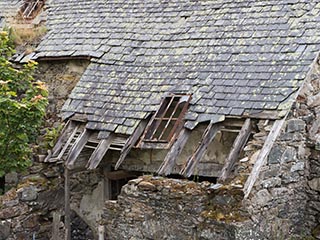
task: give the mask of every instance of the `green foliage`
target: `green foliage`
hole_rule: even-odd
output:
[[[45,143],[46,150],[47,149],[52,149],[54,146],[58,138],[63,127],[63,125],[61,124],[57,127],[47,128],[46,131],[45,135],[43,136]]]
[[[20,171],[31,165],[31,154],[32,150],[31,145],[35,140],[38,134],[38,130],[42,122],[47,104],[47,97],[48,93],[43,83],[34,80],[32,75],[37,63],[32,60],[19,69],[16,69],[8,60],[14,52],[11,46],[7,32],[0,32],[0,176],[12,171]]]

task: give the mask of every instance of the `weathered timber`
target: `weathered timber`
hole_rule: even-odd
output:
[[[71,215],[70,208],[70,177],[68,169],[66,165],[64,169],[65,185],[65,221],[65,240],[71,240],[71,222],[70,213]]]
[[[60,240],[59,231],[60,226],[61,222],[60,223],[61,219],[61,215],[60,211],[56,211],[51,215],[53,215],[52,226],[52,240]]]
[[[285,117],[283,119],[275,121],[271,130],[259,154],[252,170],[245,184],[244,189],[245,198],[247,198],[249,195],[251,191],[254,184],[259,176],[260,171],[262,167],[265,163],[267,157],[270,152],[273,145],[280,132],[281,129],[285,121]]]
[[[134,177],[138,176],[133,172],[122,170],[118,170],[116,171],[110,171],[105,173],[105,176],[110,180],[118,180],[126,178]]]
[[[82,150],[87,142],[91,134],[89,130],[85,129],[82,134],[78,137],[75,143],[72,147],[67,157],[66,164],[68,167],[72,167],[72,166],[80,154]]]
[[[113,135],[112,134],[108,137],[110,138],[100,140],[99,144],[98,145],[92,154],[86,166],[86,168],[90,169],[91,170],[96,168],[99,164],[108,150],[110,145],[111,145],[113,139]]]
[[[69,137],[67,141],[60,152],[57,158],[58,159],[62,159],[62,157],[67,149],[68,147],[71,143],[74,137],[78,130],[79,126],[80,125],[76,125],[74,128],[74,129]]]
[[[241,129],[234,142],[227,159],[225,164],[222,170],[221,175],[219,179],[221,181],[225,181],[229,176],[235,164],[239,154],[242,150],[247,142],[250,136],[252,127],[250,118],[247,118],[244,123]]]
[[[199,145],[194,153],[189,158],[186,163],[185,167],[181,170],[180,174],[189,177],[194,173],[194,170],[196,166],[206,152],[209,145],[215,137],[218,131],[222,128],[222,124],[216,124],[210,123],[205,130],[202,136],[202,139]]]
[[[52,155],[53,157],[57,156],[59,152],[63,146],[63,142],[64,143],[66,142],[71,130],[75,128],[76,124],[74,121],[69,120],[63,128],[61,132],[60,136],[57,141],[53,149],[52,150]]]
[[[167,175],[171,174],[173,168],[176,160],[182,151],[191,133],[191,131],[185,128],[183,128],[178,137],[173,144],[166,156],[163,162],[159,168],[157,172],[158,174],[163,175]]]
[[[115,170],[117,170],[124,160],[129,152],[139,139],[142,134],[144,131],[147,124],[147,121],[141,121],[137,128],[135,130],[131,137],[129,138],[123,147],[119,158],[115,166]]]

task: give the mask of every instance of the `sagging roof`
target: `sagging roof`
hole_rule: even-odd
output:
[[[92,62],[71,94],[62,111],[65,119],[75,114],[88,120],[86,128],[131,135],[141,121],[158,109],[162,98],[171,93],[193,94],[185,120],[185,127],[192,129],[199,122],[211,120],[218,121],[225,116],[257,116],[261,113],[266,113],[265,117],[275,118],[281,116],[290,108],[290,104],[295,98],[295,93],[301,85],[320,47],[320,20],[319,16],[320,4],[316,1],[288,0],[277,1],[235,0],[194,1],[188,0],[153,1],[133,0],[120,1],[88,0],[55,0],[50,3],[48,22],[49,32],[37,50],[37,58],[90,56]]]

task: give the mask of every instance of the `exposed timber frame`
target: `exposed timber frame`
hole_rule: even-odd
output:
[[[111,144],[114,137],[113,134],[110,134],[108,138],[104,139],[101,139],[98,145],[95,149],[87,163],[86,168],[90,170],[96,169],[99,164],[108,150]]]
[[[275,121],[270,132],[267,137],[263,146],[259,154],[252,170],[245,184],[244,189],[245,198],[247,198],[249,195],[256,181],[259,176],[260,171],[262,167],[265,163],[268,155],[270,152],[272,147],[278,136],[285,121],[286,117],[283,118],[283,119]]]
[[[161,175],[170,175],[174,166],[176,160],[181,153],[184,147],[188,140],[191,133],[191,131],[185,128],[183,128],[178,137],[175,141],[170,149],[161,165],[158,170],[157,173]]]
[[[147,121],[141,121],[138,126],[135,130],[131,137],[127,140],[126,144],[122,148],[120,156],[115,166],[115,170],[117,170],[120,166],[132,148],[133,147],[135,146],[136,142],[137,142],[144,131],[147,124]]]
[[[48,154],[44,161],[45,162],[51,162],[53,158],[54,161],[55,160],[59,159],[58,157],[60,152],[67,140],[70,134],[70,132],[73,132],[76,127],[77,127],[75,122],[70,120],[65,124],[65,125],[62,130],[60,135],[54,147],[51,151],[48,151]]]
[[[221,174],[219,180],[221,181],[225,181],[229,176],[238,158],[239,154],[242,150],[247,142],[251,134],[252,126],[250,118],[247,118],[244,123],[239,133],[236,138],[230,151],[225,164],[221,172]]]
[[[88,140],[91,134],[90,130],[85,129],[82,134],[78,137],[76,141],[70,150],[66,160],[66,166],[68,167],[72,167],[77,159]]]
[[[218,132],[218,131],[222,129],[222,125],[219,123],[213,123],[211,121],[205,130],[202,136],[202,139],[195,152],[189,158],[186,163],[185,167],[181,170],[180,174],[189,177],[193,174],[196,166],[201,159],[207,151],[207,149],[209,145],[213,140]]]

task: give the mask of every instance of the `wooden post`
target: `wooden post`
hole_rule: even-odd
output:
[[[103,187],[104,193],[104,202],[111,199],[111,182],[107,175],[111,168],[109,165],[103,168],[104,181],[103,182],[104,185]]]
[[[245,198],[247,198],[249,195],[253,186],[259,175],[261,169],[264,164],[269,153],[275,141],[278,136],[283,125],[285,121],[286,117],[283,118],[283,119],[275,121],[271,130],[267,137],[263,146],[259,154],[252,170],[245,184],[244,189]]]
[[[54,213],[53,211],[53,225],[52,240],[60,240],[59,235],[59,228],[61,216],[61,213],[59,211],[55,211]]]
[[[65,240],[71,240],[71,227],[70,210],[70,179],[69,170],[66,165],[65,168],[65,206]]]
[[[241,151],[244,147],[251,133],[251,123],[250,118],[247,118],[240,131],[234,142],[227,159],[225,164],[221,172],[221,175],[219,179],[221,181],[225,181],[229,176],[238,158],[238,156]]]
[[[98,228],[98,230],[99,240],[104,240],[105,229],[103,225],[99,225]]]

